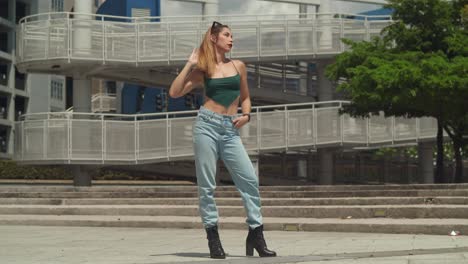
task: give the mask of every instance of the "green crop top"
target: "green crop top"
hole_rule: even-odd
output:
[[[236,75],[227,77],[219,78],[209,78],[205,77],[204,83],[205,87],[205,92],[206,96],[210,98],[216,102],[228,108],[237,98],[240,94],[240,75],[238,72]]]

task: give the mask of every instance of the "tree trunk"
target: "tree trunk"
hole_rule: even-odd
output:
[[[435,182],[438,183],[443,183],[445,182],[444,177],[444,165],[443,163],[444,159],[443,132],[443,127],[440,120],[438,118],[437,143],[437,150],[436,165],[436,169]]]

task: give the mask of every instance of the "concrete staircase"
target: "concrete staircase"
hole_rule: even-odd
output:
[[[447,185],[386,185],[372,186],[366,185],[354,186],[278,186],[261,187],[262,209],[266,229],[271,230],[306,231],[322,231],[437,234],[446,235],[454,229],[468,235],[468,184]],[[43,185],[2,185],[0,189],[0,225],[96,226],[125,227],[192,228],[202,228],[198,211],[197,186],[104,186],[82,187]],[[216,192],[216,199],[220,216],[220,228],[237,229],[246,229],[244,209],[239,194],[233,186],[219,186]]]

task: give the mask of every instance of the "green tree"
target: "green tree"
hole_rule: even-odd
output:
[[[349,40],[343,40],[352,49],[337,56],[336,62],[327,68],[327,76],[334,81],[343,80],[337,88],[348,93],[352,103],[343,110],[354,116],[366,116],[370,113],[382,111],[388,116],[396,116],[417,117],[428,116],[436,118],[439,124],[438,141],[438,174],[437,181],[442,181],[442,166],[443,156],[442,127],[448,133],[453,142],[454,154],[457,163],[456,182],[463,181],[462,158],[462,150],[468,143],[465,135],[468,134],[468,117],[466,105],[468,101],[468,33],[467,28],[468,0],[449,1],[437,0],[389,0],[388,8],[393,8],[395,22],[383,30],[382,38],[376,38],[369,42],[353,42]]]

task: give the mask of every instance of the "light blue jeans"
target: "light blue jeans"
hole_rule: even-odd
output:
[[[193,127],[193,137],[195,160],[199,199],[199,210],[204,227],[207,228],[217,225],[218,221],[218,212],[214,198],[214,191],[216,187],[216,170],[217,160],[222,159],[230,174],[242,198],[247,216],[246,222],[252,229],[262,225],[261,204],[260,199],[258,178],[254,168],[241,140],[238,129],[234,127],[232,122],[237,116],[220,115],[201,106],[199,112]]]

